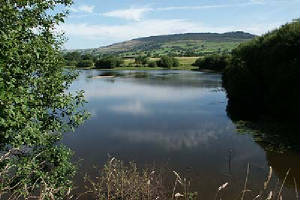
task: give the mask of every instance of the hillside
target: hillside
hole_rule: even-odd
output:
[[[255,35],[239,31],[237,32],[230,32],[221,34],[215,33],[191,33],[168,35],[154,36],[139,38],[119,43],[117,43],[107,46],[94,49],[85,50],[86,53],[99,54],[119,54],[130,57],[140,53],[149,53],[153,55],[153,56],[158,55],[169,54],[184,56],[203,55],[218,52],[228,52],[239,45],[240,43],[251,39],[255,37]]]

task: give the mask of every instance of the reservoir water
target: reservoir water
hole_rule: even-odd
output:
[[[298,189],[300,176],[299,165],[299,153],[290,151],[283,153],[270,152],[261,144],[255,142],[251,135],[238,133],[235,125],[228,117],[226,111],[227,100],[226,95],[221,85],[221,75],[214,73],[166,70],[162,71],[114,71],[82,70],[78,79],[73,84],[70,90],[84,90],[88,102],[85,107],[92,115],[90,119],[74,133],[66,134],[63,142],[75,152],[74,159],[79,165],[79,173],[75,180],[78,187],[83,187],[83,175],[87,173],[91,176],[95,175],[97,171],[94,166],[101,168],[110,155],[127,162],[132,161],[136,162],[138,167],[154,166],[171,171],[174,170],[191,180],[192,190],[198,192],[200,199],[213,199],[219,186],[226,182],[230,183],[224,194],[224,199],[237,199],[244,185],[248,162],[250,166],[250,173],[248,182],[249,188],[254,191],[249,193],[245,199],[253,199],[262,187],[271,165],[273,169],[273,177],[271,181],[272,188],[279,187],[288,169],[292,169],[284,186],[283,199],[295,199],[295,181]]]

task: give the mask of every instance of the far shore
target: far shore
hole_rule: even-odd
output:
[[[83,70],[97,69],[100,70],[113,70],[117,71],[124,70],[188,70],[197,71],[198,69],[198,67],[192,66],[182,66],[169,68],[153,67],[119,67],[108,69],[110,68],[105,69],[101,69],[93,67],[81,68],[73,66],[66,66],[66,68],[71,68]]]

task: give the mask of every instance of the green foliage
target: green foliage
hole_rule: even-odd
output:
[[[177,67],[179,66],[179,63],[178,59],[177,59],[173,57],[166,56],[162,56],[158,62],[157,60],[157,65],[160,67],[166,68]]]
[[[81,54],[79,52],[75,51],[71,52],[67,52],[63,54],[64,59],[68,61],[79,61],[81,56]]]
[[[242,111],[243,116],[237,116],[244,118],[250,117],[255,118],[265,115],[282,120],[290,120],[298,122],[299,118],[299,60],[300,38],[300,24],[298,20],[285,25],[280,28],[266,34],[240,46],[232,52],[232,57],[230,65],[226,68],[223,77],[223,84],[226,90],[229,100],[228,110],[232,117]]]
[[[112,69],[110,68],[120,67],[124,62],[121,58],[112,56],[108,56],[110,57],[105,57],[98,59],[95,63],[95,67],[99,69]]]
[[[83,55],[82,54],[80,58],[82,59],[80,60],[92,60],[95,58],[90,54],[84,54]]]
[[[152,61],[148,63],[148,65],[149,67],[154,68],[158,67],[157,62],[156,61]]]
[[[76,67],[85,68],[89,67],[93,67],[94,64],[92,60],[80,60],[76,65]]]
[[[80,61],[81,54],[79,52],[75,51],[73,52],[67,52],[63,54],[63,57],[65,61],[65,65],[70,66],[76,66],[79,61]]]
[[[141,56],[137,56],[135,59],[135,63],[138,64],[146,65],[149,61],[149,58],[146,56],[145,56],[139,55]]]
[[[207,69],[217,71],[223,71],[228,64],[229,60],[228,56],[224,55],[215,55],[217,54],[213,55],[206,56],[202,58],[198,58],[193,65],[193,66],[197,66],[199,69],[200,70]]]
[[[71,177],[74,173],[74,168],[70,162],[71,153],[66,147],[56,145],[62,137],[64,132],[72,130],[84,121],[88,115],[78,108],[85,102],[83,92],[71,93],[66,92],[70,85],[77,76],[76,72],[63,69],[64,60],[61,54],[61,46],[63,42],[63,36],[56,33],[52,28],[62,22],[67,12],[58,12],[53,10],[58,6],[71,6],[72,0],[56,0],[38,1],[30,0],[18,1],[0,1],[0,105],[0,196],[7,192],[25,198],[37,192],[45,198],[59,199],[65,195],[71,185]]]

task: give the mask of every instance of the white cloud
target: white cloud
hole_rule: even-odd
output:
[[[79,10],[85,12],[89,13],[93,13],[93,11],[95,7],[95,6],[86,5],[82,5],[78,7]]]
[[[214,123],[204,123],[206,124],[201,124],[201,128],[195,129],[186,129],[182,130],[182,129],[172,131],[172,132],[161,130],[153,131],[155,130],[132,130],[128,131],[124,130],[116,130],[111,133],[110,136],[130,141],[132,143],[151,143],[156,145],[160,145],[164,148],[170,151],[179,150],[183,148],[194,148],[200,145],[203,149],[207,149],[211,143],[215,143],[219,141],[220,136],[227,132],[228,130],[232,129],[232,124],[228,123],[224,129],[217,129]]]
[[[250,3],[257,4],[264,4],[265,2],[265,0],[250,0]]]
[[[164,11],[181,10],[197,10],[202,9],[219,8],[230,7],[233,5],[205,5],[201,6],[176,6],[156,8],[155,10],[160,11]]]
[[[73,12],[79,12],[79,10],[73,7],[70,7],[69,10]]]
[[[250,1],[242,3],[228,4],[215,4],[207,5],[183,6],[176,6],[164,7],[154,8],[151,10],[158,11],[164,11],[181,10],[194,10],[209,9],[218,8],[235,7],[240,7],[252,5],[261,4],[265,3],[265,0],[250,0]]]
[[[149,110],[147,110],[143,104],[139,101],[135,101],[137,102],[127,103],[129,104],[114,105],[109,108],[111,110],[115,112],[122,113],[127,113],[135,115],[145,115],[149,114]]]
[[[225,28],[207,27],[199,23],[195,23],[185,20],[178,19],[166,20],[152,19],[154,20],[148,20],[136,22],[131,23],[123,25],[100,25],[78,24],[63,24],[62,29],[69,35],[81,36],[86,37],[90,39],[102,38],[103,37],[118,40],[123,40],[146,36],[159,35],[179,33],[194,32],[206,32],[210,31],[215,32],[223,32],[231,29]]]
[[[146,13],[152,10],[151,8],[130,8],[128,9],[124,9],[111,11],[109,12],[103,13],[103,16],[112,17],[122,18],[128,20],[140,21]]]
[[[93,13],[93,11],[95,7],[96,6],[90,5],[81,5],[81,6],[74,8],[76,7],[72,7],[68,9],[72,12],[76,12],[74,13],[80,12]]]
[[[81,24],[63,24],[60,28],[65,31],[68,36],[78,36],[82,37],[86,39],[95,40],[104,40],[108,41],[108,44],[113,41],[114,42],[132,39],[134,38],[150,36],[159,35],[182,33],[201,32],[213,32],[220,33],[234,31],[239,31],[239,30],[256,34],[261,34],[278,27],[281,23],[265,24],[255,24],[224,26],[212,26],[197,22],[188,21],[188,20],[177,19],[165,20],[154,19],[150,20],[147,20],[129,23],[124,25],[92,25],[83,23]]]
[[[128,80],[123,82],[117,87],[109,82],[102,82],[106,79],[94,79],[98,81],[94,81],[86,85],[82,83],[86,81],[84,78],[75,82],[70,91],[72,91],[80,86],[85,92],[86,90],[85,96],[87,100],[98,100],[110,98],[119,98],[124,99],[124,105],[114,105],[113,108],[108,108],[117,111],[123,111],[134,108],[135,111],[142,113],[147,113],[151,114],[151,110],[147,109],[147,107],[144,107],[145,103],[162,102],[178,102],[195,99],[200,99],[207,94],[210,90],[203,89],[203,88],[199,90],[199,87],[189,88],[188,86],[187,88],[172,86],[167,86],[162,87],[162,85],[157,86],[150,84],[150,85],[139,83],[133,83]],[[128,103],[132,98],[132,97],[136,97],[136,101]],[[94,75],[92,70],[90,75],[93,76],[99,72],[94,71]],[[99,88],[99,81],[103,84],[100,91]],[[90,78],[86,79],[90,81]],[[86,87],[82,87],[83,84]]]

